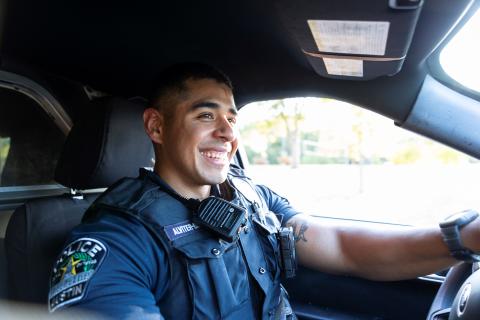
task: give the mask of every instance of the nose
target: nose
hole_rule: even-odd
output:
[[[236,139],[237,137],[237,131],[234,124],[229,121],[228,117],[224,116],[226,117],[219,117],[218,121],[217,126],[214,133],[215,137],[223,140],[224,141],[232,141]]]

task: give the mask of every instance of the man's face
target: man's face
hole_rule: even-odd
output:
[[[179,183],[183,187],[190,188],[221,183],[226,179],[230,161],[237,149],[237,131],[235,126],[237,113],[231,90],[225,85],[210,79],[203,79],[199,80],[186,80],[187,90],[174,99],[173,105],[168,106],[171,116],[164,118],[164,124],[162,130],[162,140],[159,150],[156,171],[173,186]]]

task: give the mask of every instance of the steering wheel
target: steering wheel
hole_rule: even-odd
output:
[[[468,263],[463,263],[451,268],[447,274],[445,280],[438,291],[435,297],[428,314],[427,320],[476,320],[480,319],[480,270],[472,271],[479,268],[472,268],[472,264]]]

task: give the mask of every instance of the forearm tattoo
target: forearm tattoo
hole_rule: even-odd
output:
[[[308,228],[309,227],[307,222],[302,222],[300,223],[294,222],[290,225],[292,226],[294,235],[295,243],[299,242],[301,240],[305,242],[307,242],[307,240],[305,236],[305,233]]]

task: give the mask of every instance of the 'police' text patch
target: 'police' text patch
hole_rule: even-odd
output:
[[[79,300],[84,296],[86,290],[87,282],[102,263],[105,257],[107,250],[105,245],[96,239],[86,238],[80,238],[67,245],[55,264],[50,282],[49,303],[49,309],[51,313],[58,308]]]

